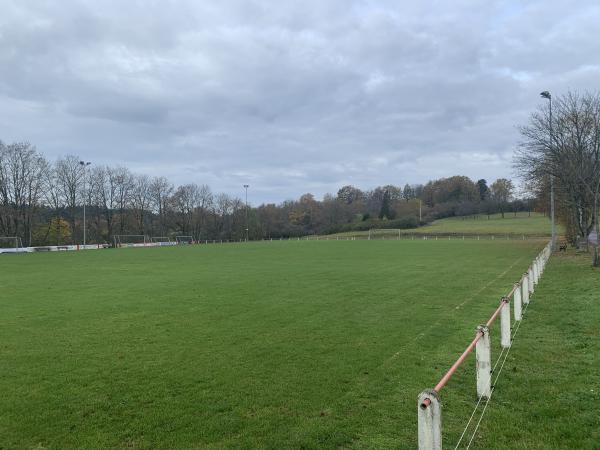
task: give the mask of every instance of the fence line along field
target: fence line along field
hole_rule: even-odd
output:
[[[417,241],[264,242],[223,246],[186,246],[5,256],[0,259],[0,371],[0,447],[5,448],[340,448],[416,448],[416,396],[424,386],[433,384],[473,336],[474,326],[489,316],[513,281],[517,280],[546,241]],[[444,432],[449,442],[455,441],[473,404],[473,361],[469,361],[444,396]]]

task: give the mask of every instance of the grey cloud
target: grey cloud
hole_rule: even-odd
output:
[[[209,183],[213,189],[240,195],[242,183],[250,182],[253,202],[280,201],[309,191],[319,196],[348,182],[366,188],[389,183],[424,182],[431,178],[462,173],[474,178],[511,176],[510,155],[519,138],[514,125],[525,121],[529,112],[540,104],[539,90],[596,89],[600,66],[600,41],[593,39],[600,17],[600,8],[592,1],[477,2],[311,1],[307,2],[227,1],[216,2],[108,1],[67,1],[61,2],[6,1],[0,19],[0,136],[4,141],[29,139],[51,158],[75,152],[97,164],[125,164],[138,171],[154,175],[164,174],[176,182]]]

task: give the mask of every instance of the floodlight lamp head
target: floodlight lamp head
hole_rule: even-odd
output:
[[[551,99],[551,95],[549,91],[544,91],[540,93],[541,97],[548,99]]]

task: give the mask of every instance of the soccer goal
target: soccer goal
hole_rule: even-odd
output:
[[[171,243],[172,241],[170,237],[163,236],[160,236],[156,237],[151,237],[151,241],[154,243]]]
[[[192,244],[194,243],[193,238],[192,236],[176,236],[176,240],[177,244]]]
[[[144,246],[148,243],[146,235],[114,235],[114,248],[127,247],[131,247]]]
[[[17,236],[0,236],[0,253],[15,253],[25,251],[24,247],[23,247],[21,238]]]
[[[401,230],[397,229],[370,229],[368,237],[369,240],[396,240],[401,238]]]

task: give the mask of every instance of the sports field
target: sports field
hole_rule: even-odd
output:
[[[425,388],[432,387],[473,337],[475,325],[485,321],[543,245],[544,241],[416,241],[271,242],[16,255],[0,257],[0,448],[134,448],[139,449],[240,448],[416,448],[416,395]],[[445,442],[455,442],[474,403],[474,358],[470,358],[443,393]],[[493,338],[493,350],[498,348],[497,333]]]

